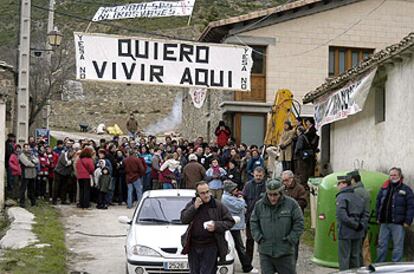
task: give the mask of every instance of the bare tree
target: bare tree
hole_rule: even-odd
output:
[[[50,63],[46,55],[50,52],[41,52],[44,57],[36,58],[32,58],[30,81],[31,98],[30,99],[30,106],[29,127],[33,124],[38,116],[49,103],[51,98],[56,97],[62,89],[64,82],[72,77],[73,59],[68,56],[69,48],[69,41],[66,40],[60,47],[56,48],[52,54]]]

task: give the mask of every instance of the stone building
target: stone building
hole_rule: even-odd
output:
[[[16,85],[17,81],[16,77],[17,77],[16,73],[13,67],[9,65],[4,62],[0,61],[0,87],[2,95],[6,98],[6,134],[14,132],[14,130],[16,123],[16,115],[15,111],[16,107],[15,106],[17,98],[16,95]]]
[[[239,142],[254,142],[261,145],[266,128],[266,118],[273,104],[275,92],[279,89],[290,89],[299,102],[306,92],[315,88],[328,78],[335,76],[358,64],[364,59],[388,45],[399,41],[414,28],[414,2],[402,0],[298,0],[280,6],[210,23],[198,39],[204,42],[250,45],[254,50],[253,58],[254,64],[251,75],[252,88],[250,93],[208,92],[208,97],[202,109],[196,109],[191,106],[191,99],[188,95],[184,100],[183,111],[183,135],[193,138],[199,135],[207,135],[212,138],[214,129],[220,119],[224,119],[232,128],[235,139]],[[302,116],[313,116],[313,108],[309,106],[302,106]]]
[[[342,115],[336,115],[345,119],[335,120],[323,126],[326,133],[322,138],[322,161],[331,165],[333,170],[348,170],[353,168],[356,161],[363,164],[364,169],[381,171],[387,173],[389,169],[394,166],[401,167],[405,176],[405,181],[411,183],[414,178],[414,143],[412,138],[414,134],[413,122],[414,118],[414,33],[412,32],[401,41],[378,52],[355,68],[335,78],[329,80],[314,90],[306,94],[304,98],[304,103],[313,103],[317,114],[319,105],[325,104],[339,92],[346,90],[352,83],[370,74],[374,76],[372,82],[367,88],[366,102],[360,106],[360,111],[346,118]],[[346,112],[353,107],[352,98],[358,98],[363,90],[356,90],[350,100],[343,100],[335,113]]]

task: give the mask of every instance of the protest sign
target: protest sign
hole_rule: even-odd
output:
[[[185,87],[202,87],[210,89],[218,89],[244,91],[250,91],[250,73],[252,65],[252,49],[247,46],[213,44],[183,41],[150,39],[150,38],[116,36],[103,34],[75,33],[76,61],[76,71],[77,79],[142,84],[163,85]]]

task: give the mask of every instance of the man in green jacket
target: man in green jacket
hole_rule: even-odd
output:
[[[280,274],[296,274],[295,247],[299,240],[304,230],[304,220],[301,208],[295,200],[282,194],[284,187],[280,179],[270,179],[266,184],[266,195],[260,200],[256,204],[250,221],[253,238],[259,244],[259,250],[261,270],[263,274],[273,274],[276,272]]]

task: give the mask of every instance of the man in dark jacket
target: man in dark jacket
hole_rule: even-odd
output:
[[[246,218],[246,253],[249,257],[252,262],[254,250],[254,240],[251,232],[250,221],[250,217],[256,203],[264,194],[266,189],[265,180],[265,170],[261,167],[257,167],[253,173],[254,178],[247,182],[243,190],[243,196],[245,200],[247,205]]]
[[[412,222],[414,214],[414,198],[413,193],[410,187],[403,183],[403,176],[400,168],[392,167],[389,172],[389,180],[386,181],[378,193],[376,204],[377,220],[380,224],[380,230],[378,242],[377,257],[377,262],[383,262],[385,261],[388,248],[388,243],[392,238],[393,242],[392,262],[397,262],[401,261],[403,254],[404,241],[405,233],[404,228],[408,228]]]
[[[183,188],[190,189],[195,189],[195,187],[196,183],[203,180],[205,176],[206,172],[205,168],[197,161],[197,156],[194,154],[190,154],[188,160],[189,158],[189,163],[185,166],[182,173],[183,179]]]
[[[128,152],[128,157],[124,161],[124,165],[126,180],[128,188],[127,208],[132,208],[133,189],[135,189],[137,201],[138,205],[141,199],[143,191],[142,178],[145,174],[146,169],[143,163],[136,155],[134,150],[130,149]]]
[[[307,193],[303,186],[296,182],[296,180],[292,171],[290,170],[286,170],[282,172],[282,181],[285,187],[283,193],[284,191],[284,195],[288,196],[296,200],[300,207],[303,214],[307,204],[307,198],[306,200]],[[298,258],[299,246],[299,241],[298,241],[295,252],[295,256],[296,262]]]
[[[279,178],[269,180],[266,184],[266,195],[256,203],[251,219],[251,229],[254,239],[259,245],[259,250],[261,270],[263,274],[273,274],[276,272],[280,274],[292,274],[296,273],[295,253],[295,248],[304,230],[304,220],[302,212],[298,204],[294,199],[283,194],[283,190],[284,186]]]
[[[217,270],[217,257],[223,262],[228,252],[228,246],[225,237],[225,231],[230,229],[235,223],[235,222],[227,208],[219,201],[213,198],[209,192],[208,182],[202,181],[196,184],[197,195],[181,212],[181,222],[184,224],[189,224],[187,231],[183,236],[183,254],[188,254],[189,267],[191,274],[214,274]]]
[[[364,238],[369,216],[366,215],[364,211],[364,200],[355,193],[349,176],[337,176],[339,192],[336,198],[336,215],[338,230],[338,253],[339,267],[340,271],[358,267],[361,265],[360,258],[362,239]]]
[[[54,180],[53,184],[52,203],[57,205],[57,199],[59,195],[62,204],[67,204],[67,189],[70,182],[73,170],[73,166],[72,159],[75,153],[75,150],[68,150],[67,152],[62,152],[59,158],[57,165],[54,170]]]
[[[361,177],[358,170],[355,170],[346,174],[350,176],[352,185],[354,189],[355,194],[362,198],[364,202],[364,213],[366,216],[367,223],[369,220],[371,209],[371,200],[369,192],[365,189],[364,185],[361,180]],[[360,260],[361,266],[365,264],[368,265],[372,263],[371,258],[369,238],[367,234],[368,230],[368,223],[364,224],[365,230],[365,235],[363,240]]]

